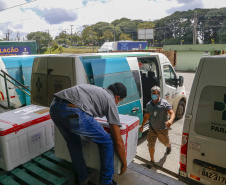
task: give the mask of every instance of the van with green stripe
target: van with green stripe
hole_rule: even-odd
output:
[[[186,98],[185,89],[183,85],[183,77],[177,77],[177,76],[170,62],[166,56],[160,53],[138,52],[127,52],[125,53],[105,53],[83,54],[68,54],[38,57],[34,59],[32,71],[31,98],[31,103],[45,106],[49,106],[52,100],[54,93],[78,84],[91,84],[106,88],[111,84],[117,82],[123,83],[127,88],[127,96],[118,106],[119,114],[126,114],[139,117],[141,125],[143,118],[143,113],[145,110],[147,102],[151,100],[150,93],[151,86],[158,85],[161,89],[161,97],[167,100],[172,105],[178,119],[182,118],[185,110]]]

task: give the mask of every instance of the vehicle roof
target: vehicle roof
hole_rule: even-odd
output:
[[[94,53],[76,54],[64,54],[50,55],[45,57],[77,57],[84,59],[101,58],[121,57],[132,57],[151,56],[155,56],[159,58],[160,63],[169,63],[169,61],[167,57],[163,54],[162,53],[150,52],[115,52],[111,53]],[[42,56],[40,57],[44,57],[46,56]]]

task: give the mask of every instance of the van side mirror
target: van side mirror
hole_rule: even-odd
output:
[[[178,84],[180,87],[183,86],[184,82],[184,80],[183,76],[179,76],[178,83]]]

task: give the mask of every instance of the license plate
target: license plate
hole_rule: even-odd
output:
[[[225,174],[221,174],[212,170],[211,170],[204,168],[203,168],[201,172],[201,176],[205,177],[206,178],[215,182],[217,182],[221,184],[226,184],[226,176]]]

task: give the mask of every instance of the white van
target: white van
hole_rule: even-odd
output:
[[[124,53],[101,53],[72,55],[74,54],[48,56],[35,58],[32,70],[31,99],[31,103],[45,106],[49,106],[53,98],[53,94],[63,89],[71,87],[78,84],[84,84],[86,83],[95,85],[106,88],[111,84],[117,82],[123,83],[127,88],[127,96],[118,106],[119,114],[126,114],[139,117],[141,125],[143,118],[143,111],[146,107],[146,103],[151,100],[150,93],[151,86],[158,85],[161,89],[161,97],[167,100],[172,105],[178,119],[182,118],[185,110],[186,98],[185,89],[183,85],[183,77],[178,78],[170,62],[166,56],[160,53],[136,52],[128,52]]]
[[[203,184],[214,185],[226,184],[226,55],[222,56],[205,57],[201,59],[194,79],[186,111],[182,139],[180,159],[180,175],[199,182]]]

